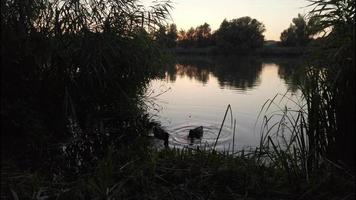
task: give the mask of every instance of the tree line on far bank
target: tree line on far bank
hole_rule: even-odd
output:
[[[264,38],[263,33],[265,30],[264,24],[250,17],[243,17],[235,19],[229,20],[224,19],[218,30],[212,31],[210,26],[207,22],[194,28],[192,26],[190,29],[177,31],[177,28],[175,24],[171,24],[166,27],[162,25],[155,34],[155,37],[159,44],[169,48],[180,47],[184,48],[193,47],[198,48],[214,46],[227,51],[235,51],[239,52],[252,50],[263,46]]]
[[[187,30],[180,29],[178,32],[176,24],[171,24],[167,26],[161,26],[158,31],[155,32],[155,37],[159,44],[166,47],[171,48],[179,47],[184,48],[201,48],[214,46],[227,51],[235,51],[239,52],[244,51],[250,51],[263,46],[265,39],[263,34],[265,31],[265,25],[257,20],[247,16],[230,20],[224,19],[217,30],[213,31],[208,23],[205,23],[194,28],[192,27]],[[279,45],[289,47],[298,47],[307,46],[311,41],[315,40],[314,36],[321,31],[318,18],[313,16],[308,18],[304,15],[298,14],[298,16],[292,20],[290,26],[281,33]]]

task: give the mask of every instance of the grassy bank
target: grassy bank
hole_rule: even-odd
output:
[[[3,199],[29,199],[33,198],[80,199],[216,199],[354,199],[354,181],[347,173],[331,165],[326,163],[324,168],[311,175],[308,180],[301,176],[289,176],[282,166],[264,162],[271,153],[267,154],[256,149],[256,151],[242,152],[232,155],[210,151],[170,149],[159,151],[143,147],[141,142],[135,144],[141,146],[141,150],[134,148],[134,144],[117,151],[109,148],[106,156],[88,173],[81,174],[76,177],[66,177],[62,175],[53,176],[40,171],[27,172],[10,170],[10,166],[4,165],[1,176],[3,185],[1,193]]]

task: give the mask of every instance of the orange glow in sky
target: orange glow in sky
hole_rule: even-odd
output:
[[[282,31],[288,28],[291,23],[293,18],[297,17],[298,13],[305,14],[312,8],[306,6],[311,3],[306,0],[172,0],[174,8],[171,12],[172,20],[171,22],[177,25],[178,30],[182,29],[186,30],[193,27],[204,24],[206,22],[211,25],[212,30],[218,29],[221,23],[225,18],[229,20],[240,17],[249,16],[256,19],[265,25],[266,31],[264,34],[266,40],[280,40],[279,38]],[[150,0],[141,0],[145,5],[149,5]]]

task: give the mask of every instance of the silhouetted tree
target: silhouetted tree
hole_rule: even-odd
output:
[[[177,43],[176,42],[178,36],[177,29],[176,25],[175,24],[171,24],[169,27],[167,34],[167,47],[171,47],[169,48],[175,47]]]
[[[210,25],[206,23],[203,23],[205,24],[196,27],[195,30],[192,26],[186,33],[183,29],[179,31],[178,42],[179,46],[184,47],[206,47],[212,45],[212,37]]]
[[[211,35],[211,29],[209,24],[205,23],[202,25],[198,26],[195,30],[195,35],[196,45],[200,47],[208,46],[210,45]]]
[[[186,33],[186,39],[185,37],[186,41],[186,45],[189,46],[193,46],[195,43],[195,30],[192,26]]]
[[[255,19],[248,17],[241,17],[243,18],[234,19],[230,21],[224,20],[221,24],[219,28],[216,33],[216,44],[219,48],[221,50],[225,52],[229,52],[231,51],[243,53],[244,52],[248,52],[252,50],[262,46],[264,41],[264,37],[262,33],[266,30],[263,24]]]
[[[178,33],[177,42],[178,45],[183,47],[187,47],[187,46],[186,42],[187,44],[186,34],[185,30],[181,29]]]
[[[168,27],[161,25],[158,30],[155,34],[156,41],[161,45],[165,47],[172,48],[176,46],[176,41],[178,36],[176,24],[172,24],[168,26]]]
[[[155,32],[155,38],[158,43],[159,44],[163,46],[166,46],[168,41],[167,35],[167,31],[165,26],[161,25],[160,27],[159,25],[159,29]]]
[[[177,37],[178,41],[181,41],[185,39],[186,38],[186,34],[185,30],[181,29],[178,33],[178,36]]]
[[[296,30],[296,26],[295,26],[291,24],[290,27],[282,32],[280,38],[283,46],[296,46],[297,42]]]
[[[304,46],[308,44],[312,39],[312,36],[319,32],[320,31],[320,27],[318,25],[318,18],[316,17],[312,17],[307,21],[305,16],[298,14],[298,17],[292,20],[293,24],[290,24],[290,27],[282,32],[280,38],[283,46]]]

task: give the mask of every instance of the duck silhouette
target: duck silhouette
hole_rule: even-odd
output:
[[[155,137],[164,141],[164,146],[167,147],[168,147],[168,142],[169,134],[164,130],[160,127],[154,127],[153,129],[154,137]]]
[[[200,139],[203,135],[203,126],[199,126],[199,127],[189,130],[189,134],[188,137],[192,139]]]

